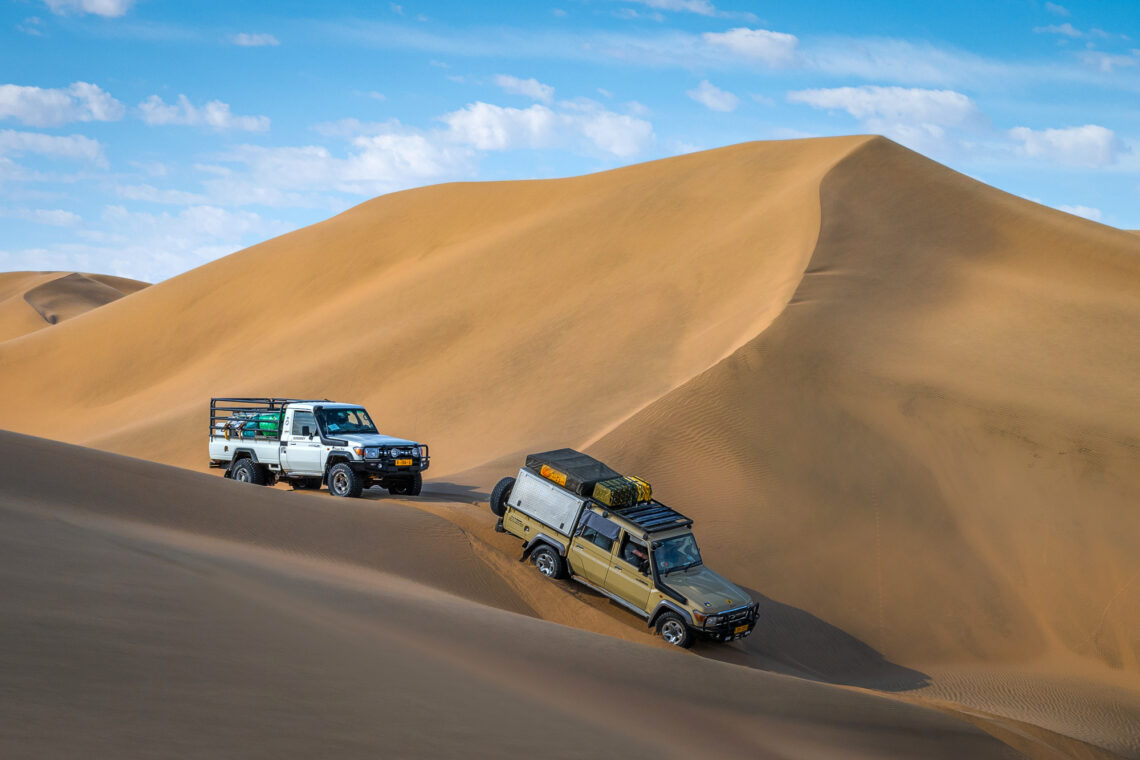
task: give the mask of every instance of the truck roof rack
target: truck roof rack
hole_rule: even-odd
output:
[[[210,437],[222,435],[227,423],[231,418],[244,419],[258,413],[281,413],[285,404],[320,400],[271,397],[215,397],[210,400]],[[260,428],[252,431],[253,435],[244,437],[278,439],[280,434],[279,430],[264,430]]]
[[[611,512],[649,533],[658,532],[675,528],[691,526],[693,521],[675,510],[655,500],[651,500],[621,508],[610,508]]]

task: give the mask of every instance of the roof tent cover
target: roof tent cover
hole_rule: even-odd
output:
[[[564,487],[580,495],[590,497],[593,492],[594,485],[599,481],[622,477],[618,473],[601,462],[587,455],[572,449],[566,448],[552,451],[528,455],[526,459],[526,467],[536,473],[556,482],[561,480],[541,471],[544,465],[559,474],[565,476]]]

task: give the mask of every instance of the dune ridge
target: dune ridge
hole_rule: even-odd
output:
[[[445,185],[383,196],[318,225],[263,243],[27,338],[0,344],[0,390],[21,402],[1,413],[0,426],[185,467],[204,469],[205,408],[209,395],[273,394],[358,400],[368,405],[386,430],[428,441],[433,447],[433,475],[457,496],[416,504],[483,540],[478,551],[537,615],[636,640],[646,634],[596,600],[575,607],[550,597],[510,563],[515,543],[490,532],[491,516],[469,508],[529,450],[574,444],[652,482],[659,497],[693,516],[709,564],[761,594],[773,625],[789,624],[724,655],[742,664],[822,680],[949,699],[969,710],[1070,737],[1125,756],[1140,756],[1140,739],[1122,729],[1117,712],[1074,711],[1061,697],[1037,706],[1005,687],[1012,672],[1033,671],[1075,702],[1096,694],[1140,694],[1140,516],[1140,414],[1133,391],[1140,368],[1140,239],[1000,192],[878,137],[744,144],[577,178],[534,182]],[[281,308],[262,309],[260,289],[281,295]],[[1140,702],[1123,696],[1125,715],[1140,715]]]

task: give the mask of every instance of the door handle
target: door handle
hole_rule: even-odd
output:
[[[618,572],[622,572],[622,568],[616,565],[612,567]]]
[[[582,547],[581,546],[576,544],[573,548],[578,551],[582,551]]]

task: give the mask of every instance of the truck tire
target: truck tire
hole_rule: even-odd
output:
[[[679,614],[670,611],[663,613],[657,620],[656,627],[665,642],[684,649],[690,648],[694,640],[694,635],[692,631]]]
[[[544,544],[530,553],[530,560],[540,573],[553,580],[557,580],[566,574],[566,566],[555,550],[547,544]]]
[[[322,483],[322,478],[318,476],[294,479],[291,482],[292,487],[297,490],[320,490]]]
[[[509,497],[516,479],[512,477],[507,477],[502,479],[496,484],[491,493],[489,502],[491,511],[498,517],[502,517],[505,513],[506,507],[506,502]]]
[[[333,466],[329,471],[327,480],[329,492],[337,496],[355,498],[361,495],[363,488],[363,484],[361,480],[348,464],[342,462]]]
[[[404,495],[417,496],[421,493],[422,487],[422,474],[416,473],[413,477],[397,481],[387,487],[390,494],[395,495]]]
[[[243,458],[233,465],[231,478],[238,482],[249,483],[255,485],[265,485],[266,481],[265,474],[261,467],[248,458]]]

